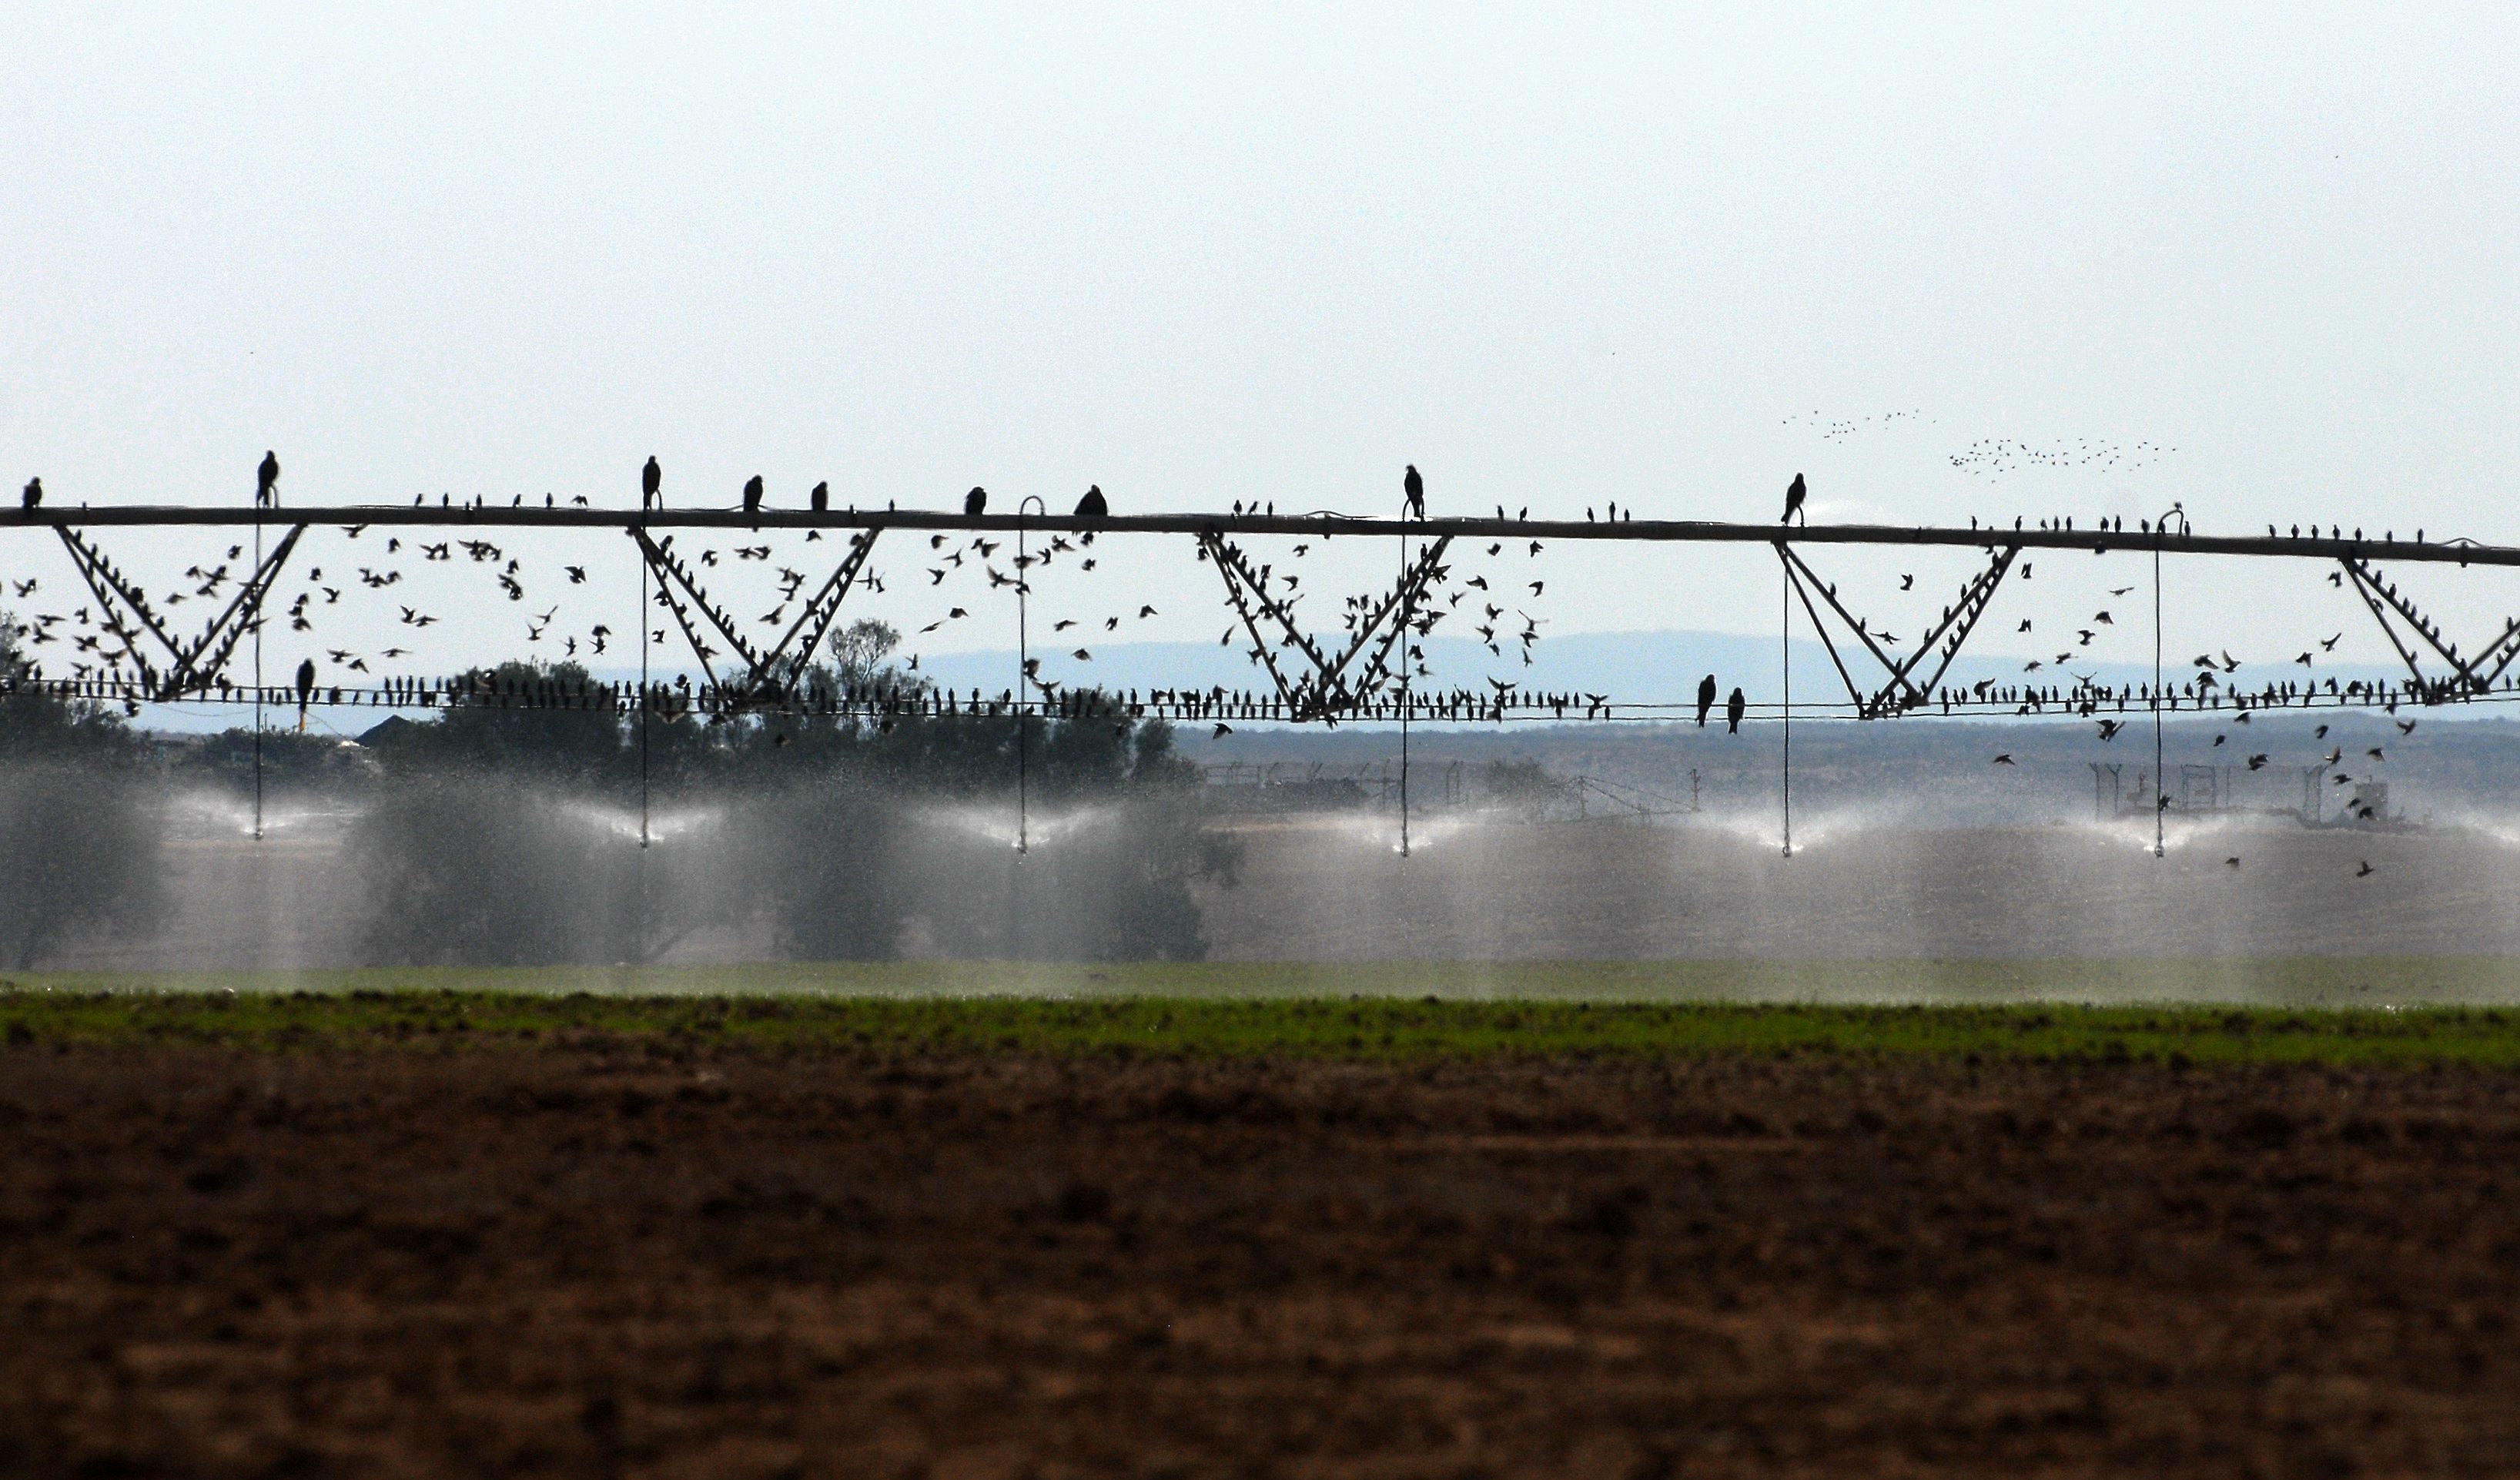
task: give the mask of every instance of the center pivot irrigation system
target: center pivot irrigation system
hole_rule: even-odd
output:
[[[2157,753],[2163,712],[2446,704],[2519,695],[2520,619],[2509,620],[2475,653],[2464,652],[2381,568],[2386,565],[2520,566],[2520,547],[2343,535],[2200,536],[2176,506],[2161,519],[2077,529],[2061,518],[2029,528],[1840,525],[1300,514],[1058,515],[1026,511],[1003,516],[909,510],[621,510],[520,505],[35,508],[0,512],[0,527],[50,528],[104,615],[68,676],[32,665],[4,691],[137,706],[143,702],[595,710],[645,716],[788,714],[867,718],[969,716],[1397,724],[1405,776],[1411,724],[1657,720],[1703,712],[1704,703],[1537,690],[1491,678],[1485,689],[1424,687],[1423,640],[1479,585],[1491,639],[1499,615],[1479,577],[1456,582],[1455,555],[1476,543],[1610,542],[1632,545],[1768,545],[1781,565],[1784,638],[1799,606],[1816,631],[1847,697],[1794,702],[1789,661],[1780,700],[1743,705],[1745,718],[1778,720],[1784,728],[1786,852],[1790,845],[1790,725],[1794,717],[1873,720],[1914,715],[2154,716]],[[376,675],[367,686],[268,685],[260,671],[264,605],[303,535],[317,525],[458,532],[470,550],[484,530],[621,531],[643,562],[643,597],[670,614],[704,677],[657,683],[649,676],[649,623],[642,619],[639,684]],[[1037,565],[1113,536],[1186,537],[1220,577],[1226,605],[1268,687],[1079,691],[1042,677],[1030,650],[1027,603]],[[2164,554],[2333,562],[2330,581],[2359,595],[2408,672],[2396,682],[2291,680],[2244,689],[2208,664],[2178,686],[2167,683],[2160,652],[2160,561]],[[1019,653],[1016,680],[996,694],[886,683],[836,686],[810,665],[853,590],[867,587],[878,543],[920,535],[1013,539],[1014,571],[989,577],[1015,596]],[[2021,557],[2033,551],[2150,554],[2153,565],[2154,683],[1945,684],[1953,664]],[[776,531],[845,531],[830,570],[808,598],[796,572],[797,614],[758,636],[711,595],[676,537]],[[1984,561],[1903,655],[1812,563],[1843,546],[1968,549]],[[241,577],[220,566],[199,595],[234,590],[198,635],[183,632],[104,551],[105,531],[185,527],[254,533],[253,561]],[[1296,577],[1254,556],[1249,541],[1394,540],[1398,574],[1391,588],[1346,599],[1335,634],[1305,623]],[[232,672],[241,645],[252,652],[249,678]]]

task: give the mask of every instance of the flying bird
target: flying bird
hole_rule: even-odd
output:
[[[2374,872],[2373,866],[2366,859],[2361,861],[2356,876],[2358,877],[2366,876]]]
[[[2010,753],[1998,753],[1990,764],[2012,766],[2017,765]]]

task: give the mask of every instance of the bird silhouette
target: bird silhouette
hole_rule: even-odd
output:
[[[1726,712],[1728,724],[1728,734],[1736,734],[1746,711],[1746,696],[1738,686],[1731,691],[1727,700]]]
[[[2374,872],[2373,866],[2366,860],[2361,860],[2356,877],[2366,876]]]
[[[258,469],[258,483],[255,503],[257,507],[277,507],[277,490],[281,470],[275,451],[268,450]]]
[[[1075,516],[1081,518],[1099,518],[1108,516],[1107,502],[1098,484],[1090,486],[1077,505],[1075,511]]]
[[[296,671],[295,684],[298,698],[299,720],[299,731],[304,731],[317,674],[313,661],[310,657],[302,660]]]
[[[1410,516],[1417,519],[1424,519],[1426,516],[1423,479],[1414,465],[1407,465],[1404,478],[1404,491]]]
[[[1991,763],[1998,765],[2013,766],[2017,764],[2010,753],[1998,753]]]
[[[660,501],[661,470],[657,460],[652,454],[645,464],[642,475],[643,510],[657,507]]]
[[[30,478],[22,491],[22,508],[31,512],[40,506],[43,496],[43,490],[39,476]]]
[[[828,512],[830,491],[828,481],[819,481],[810,493],[810,508],[814,513]]]
[[[976,485],[967,494],[964,511],[967,516],[979,516],[984,513],[987,500],[987,494],[984,488]]]
[[[1703,729],[1707,723],[1710,711],[1718,695],[1718,684],[1715,676],[1710,673],[1701,679],[1696,692],[1696,725]]]
[[[1807,525],[1807,516],[1802,515],[1808,491],[1804,475],[1798,471],[1786,490],[1785,512],[1779,522],[1792,522],[1799,515]]]
[[[764,485],[762,477],[756,473],[747,480],[742,489],[742,510],[747,514],[756,514],[761,510],[764,494]]]

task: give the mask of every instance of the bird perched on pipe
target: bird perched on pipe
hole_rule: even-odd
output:
[[[281,470],[275,451],[268,450],[258,469],[258,480],[255,507],[277,507],[277,487]]]
[[[978,516],[984,514],[987,500],[987,493],[983,487],[974,485],[968,494],[965,501],[964,512],[967,516]]]
[[[1787,488],[1785,510],[1780,522],[1791,522],[1799,516],[1807,526],[1808,520],[1803,512],[1808,490],[1804,475],[1798,472]]]
[[[652,509],[658,506],[661,484],[661,470],[657,459],[652,454],[646,462],[642,475],[643,510]]]
[[[1407,465],[1404,478],[1404,492],[1410,516],[1421,520],[1426,517],[1423,479],[1414,465]]]
[[[1098,518],[1106,516],[1109,513],[1106,498],[1097,484],[1090,486],[1076,507],[1075,516],[1082,518]]]

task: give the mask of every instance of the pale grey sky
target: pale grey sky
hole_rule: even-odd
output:
[[[12,6],[0,18],[0,477],[43,476],[55,502],[243,501],[268,445],[296,503],[554,492],[623,503],[652,451],[680,500],[726,503],[756,471],[782,503],[828,477],[845,502],[947,505],[973,483],[1063,507],[1094,480],[1123,509],[1392,507],[1403,463],[1425,470],[1439,512],[1524,506],[1562,516],[1613,498],[1646,516],[1772,517],[1792,472],[1811,476],[1817,516],[1936,520],[2187,509],[2215,530],[2314,519],[2520,541],[2509,472],[2520,443],[2520,9],[2484,7],[1084,7],[277,6]],[[1545,556],[1549,630],[1773,629],[1778,585],[1772,556]],[[2313,567],[2258,574],[2199,565],[2177,576],[2171,642],[2274,654],[2344,629],[2340,658],[2385,655],[2361,613]],[[414,660],[431,667],[520,649],[525,615],[626,626],[634,566],[617,540],[598,548],[591,582],[508,604],[468,572],[412,566],[403,585],[447,613]],[[1148,547],[1091,610],[1161,607],[1126,637],[1216,640],[1223,603],[1186,549]],[[1981,439],[2123,448],[2118,463],[1995,470],[1963,455]],[[357,591],[316,644],[373,650],[415,635]],[[2479,626],[2520,605],[2511,575],[2438,582],[2453,619]],[[1960,564],[1844,559],[1847,583],[1948,589]],[[876,609],[913,630],[941,614],[908,558]],[[0,533],[0,566],[68,584],[58,550]],[[1012,613],[975,610],[930,649],[1009,646]],[[380,555],[329,534],[300,559],[339,574]],[[124,545],[171,573],[202,552]]]

